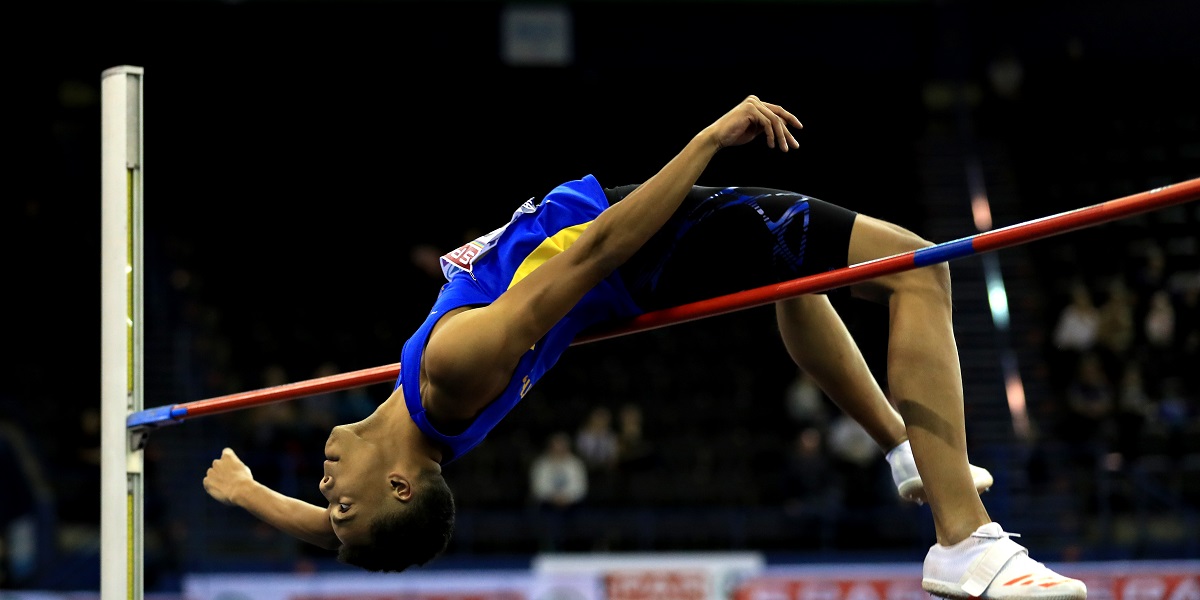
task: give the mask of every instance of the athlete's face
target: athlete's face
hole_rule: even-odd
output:
[[[381,510],[407,498],[409,487],[406,479],[389,470],[385,455],[375,444],[357,434],[353,425],[342,425],[333,428],[325,447],[324,475],[319,484],[320,491],[329,503],[327,511],[335,534],[345,544],[354,544],[366,539],[370,524]]]

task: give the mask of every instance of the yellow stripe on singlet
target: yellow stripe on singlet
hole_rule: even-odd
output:
[[[552,236],[547,238],[524,259],[516,271],[508,287],[510,289],[519,282],[548,260],[564,251],[574,243],[593,221],[590,221],[562,229]]]

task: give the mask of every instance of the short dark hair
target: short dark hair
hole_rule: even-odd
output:
[[[455,507],[452,493],[441,474],[431,470],[419,474],[414,498],[405,506],[399,506],[376,517],[370,526],[367,543],[352,546],[344,544],[339,548],[337,558],[340,562],[360,567],[372,572],[400,572],[413,565],[422,566],[440,554],[447,548],[453,531],[455,516]]]

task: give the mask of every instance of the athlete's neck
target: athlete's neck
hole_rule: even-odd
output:
[[[397,387],[393,392],[372,414],[362,421],[349,425],[362,438],[372,441],[390,455],[408,458],[415,462],[439,464],[442,459],[442,451],[422,433],[411,417],[402,392],[402,387]],[[420,466],[431,466],[425,463]]]

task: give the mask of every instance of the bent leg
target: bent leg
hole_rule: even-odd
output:
[[[965,539],[990,519],[978,495],[970,473],[967,451],[962,379],[953,328],[949,268],[944,263],[878,278],[855,287],[851,291],[861,297],[887,302],[890,317],[887,367],[889,387],[903,420],[934,518],[939,544],[950,545]],[[897,226],[859,214],[851,233],[848,261],[853,264],[931,246],[929,242]]]
[[[818,386],[839,408],[863,427],[883,452],[887,452],[907,439],[903,420],[887,399],[870,370],[856,343],[826,296],[820,295],[805,295],[776,303],[776,313],[782,339],[789,354],[799,367],[813,377]]]

